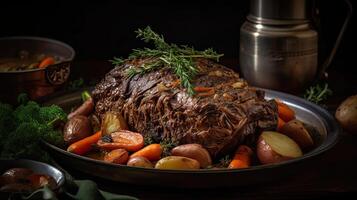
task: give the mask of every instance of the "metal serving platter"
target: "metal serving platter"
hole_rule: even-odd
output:
[[[244,169],[215,169],[189,170],[165,170],[151,169],[112,164],[73,154],[45,142],[48,151],[59,164],[66,168],[80,171],[91,176],[94,176],[113,181],[142,185],[189,188],[203,188],[241,186],[256,184],[272,181],[294,174],[299,173],[300,166],[307,163],[314,158],[333,147],[337,141],[340,130],[334,118],[324,109],[299,97],[275,91],[262,89],[266,91],[266,99],[278,98],[295,110],[297,118],[302,121],[315,127],[313,138],[315,142],[318,146],[313,150],[296,159],[274,164],[254,166]],[[72,93],[63,95],[52,98],[45,102],[46,105],[52,104],[56,104],[67,110],[80,103],[80,91]]]

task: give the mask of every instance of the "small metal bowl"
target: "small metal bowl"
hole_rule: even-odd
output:
[[[54,93],[59,88],[68,80],[70,72],[70,66],[75,56],[75,52],[73,48],[67,44],[56,40],[46,38],[34,37],[7,37],[5,38],[0,38],[0,57],[6,58],[13,57],[20,51],[24,50],[28,51],[32,54],[49,54],[60,58],[60,63],[48,66],[49,67],[44,68],[16,71],[0,72],[0,100],[11,103],[15,101],[19,93],[26,92],[32,100]]]
[[[7,170],[13,168],[26,168],[30,169],[35,173],[48,175],[52,177],[56,182],[56,188],[52,191],[56,192],[59,192],[62,187],[64,186],[65,180],[65,176],[63,172],[62,172],[58,169],[48,164],[36,161],[23,159],[20,159],[16,160],[0,160],[0,174],[2,174]],[[6,194],[2,194],[0,193],[0,198],[1,200],[3,196],[1,196],[2,195],[8,195]]]

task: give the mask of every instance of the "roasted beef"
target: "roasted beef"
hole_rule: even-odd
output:
[[[249,87],[245,80],[241,79],[238,74],[232,70],[213,61],[205,59],[199,59],[195,60],[199,73],[192,82],[196,88],[196,92],[193,96],[188,94],[180,84],[178,77],[167,68],[163,68],[144,74],[139,74],[132,77],[127,77],[127,70],[131,67],[137,67],[149,61],[136,59],[114,68],[105,77],[94,89],[93,93],[96,115],[101,116],[107,111],[113,111],[120,112],[127,122],[131,131],[136,131],[144,135],[149,135],[158,141],[165,139],[175,141],[181,144],[190,143],[198,143],[205,147],[214,158],[232,151],[240,144],[250,144],[254,143],[258,134],[264,130],[276,129],[277,123],[277,107],[274,101],[268,101],[264,99],[264,91]]]

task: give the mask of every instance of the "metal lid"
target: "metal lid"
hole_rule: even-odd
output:
[[[308,17],[309,13],[308,13],[310,6],[312,0],[250,0],[250,15],[256,18],[268,19],[279,20],[306,20]]]

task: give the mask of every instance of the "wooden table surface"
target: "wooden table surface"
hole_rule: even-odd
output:
[[[338,143],[330,150],[315,158],[310,162],[300,168],[294,175],[279,181],[271,182],[267,184],[244,187],[213,189],[195,189],[195,190],[138,186],[117,183],[100,179],[76,172],[72,172],[73,176],[78,179],[91,179],[96,181],[99,186],[103,190],[120,194],[131,195],[143,199],[246,199],[316,199],[329,198],[338,199],[357,194],[357,134],[354,135],[343,132],[340,135]],[[327,101],[327,109],[333,114],[341,101],[348,96],[353,94],[357,94],[357,81],[354,74],[349,73],[343,74],[331,70],[328,81],[335,94]],[[108,62],[95,60],[89,61],[78,61],[74,63],[72,72],[74,78],[82,77],[86,80],[93,81],[99,77],[102,77],[111,67]],[[237,65],[237,61],[228,59],[223,61],[224,64],[235,69]]]

